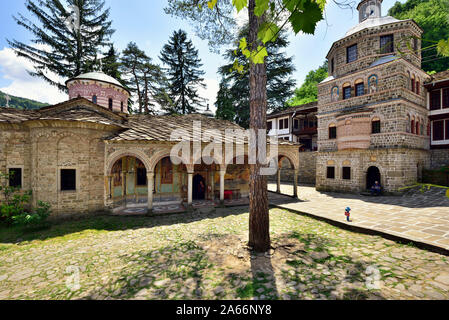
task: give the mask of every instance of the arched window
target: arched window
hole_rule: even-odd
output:
[[[419,96],[420,92],[420,83],[419,79],[417,79],[416,84],[416,94],[418,94]]]
[[[420,127],[420,123],[418,118],[416,121],[416,128],[415,132],[418,136],[420,133],[420,129],[419,131]]]
[[[337,129],[335,124],[330,124],[329,127],[329,139],[336,139],[337,137],[337,132],[336,128]]]
[[[123,114],[124,110],[124,103],[122,100],[121,105],[121,111]]]
[[[410,133],[411,129],[410,131],[410,126],[411,122],[410,115],[407,115],[406,124],[406,132],[409,133]]]
[[[109,109],[112,110],[113,110],[113,99],[111,98],[109,98]]]
[[[355,95],[357,96],[361,96],[365,94],[365,89],[363,79],[359,79],[355,81]]]
[[[351,98],[351,84],[349,83],[345,83],[343,86],[343,99],[347,99]]]
[[[415,132],[415,122],[414,117],[412,117],[411,124],[411,133],[414,134]]]
[[[372,134],[376,134],[381,133],[381,125],[380,118],[376,117],[372,119]]]
[[[415,77],[416,76],[412,75],[411,82],[411,91],[415,92]]]
[[[92,102],[95,104],[97,104],[97,97],[98,96],[94,95],[92,97]]]
[[[420,124],[420,134],[423,135],[424,135],[424,120],[421,119]]]

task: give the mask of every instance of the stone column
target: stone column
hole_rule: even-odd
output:
[[[148,195],[148,211],[150,214],[153,208],[153,198],[154,180],[154,173],[152,172],[148,173],[147,172],[147,177]]]
[[[276,192],[280,194],[281,192],[281,170],[282,169],[278,168],[277,175],[277,190]]]
[[[125,190],[126,184],[125,185],[126,174],[122,171],[121,175],[122,183],[122,197],[124,198],[126,194]]]
[[[191,206],[193,201],[193,173],[189,172],[188,175],[188,205]]]
[[[296,200],[298,197],[298,178],[299,170],[295,169],[294,172],[294,182],[293,186],[294,188],[293,196]]]
[[[226,172],[225,170],[220,170],[220,202],[223,203],[224,203],[225,180],[225,176]]]

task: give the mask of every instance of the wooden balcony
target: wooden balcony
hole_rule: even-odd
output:
[[[307,128],[301,128],[303,129],[297,128],[292,130],[292,133],[296,135],[313,135],[317,134],[318,130],[317,129],[319,128],[315,127],[309,127]]]

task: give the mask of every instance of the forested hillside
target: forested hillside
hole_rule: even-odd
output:
[[[28,99],[19,97],[17,97],[10,95],[10,97],[9,106],[13,108],[22,109],[34,110],[50,105],[48,104],[47,104]],[[6,94],[0,91],[0,107],[5,107],[6,105],[6,97],[5,99]]]

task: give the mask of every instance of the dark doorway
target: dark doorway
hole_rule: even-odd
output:
[[[369,191],[371,188],[375,183],[377,180],[380,184],[381,182],[381,176],[380,172],[378,168],[373,166],[374,167],[370,167],[367,172],[367,183],[366,187]]]
[[[198,174],[194,176],[193,181],[193,200],[205,200],[206,189],[206,185],[205,180],[201,175]]]

